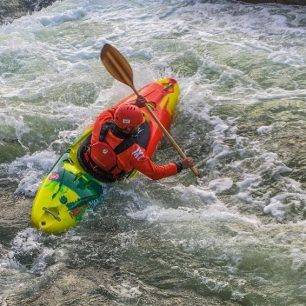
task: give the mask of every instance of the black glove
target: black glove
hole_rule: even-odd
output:
[[[135,102],[135,103],[139,108],[144,107],[147,102],[145,98],[144,97],[140,95],[141,96],[138,96]]]
[[[176,163],[177,169],[178,174],[180,172],[184,169],[190,168],[194,166],[194,165],[193,161],[191,157],[189,157],[185,158],[185,159],[181,161]]]

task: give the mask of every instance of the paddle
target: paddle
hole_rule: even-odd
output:
[[[131,66],[121,53],[115,48],[109,44],[105,44],[101,51],[100,57],[102,62],[107,70],[116,80],[129,86],[134,92],[138,97],[139,95],[136,89],[133,82],[133,72]],[[183,160],[184,159],[188,158],[167,130],[156,116],[149,106],[146,104],[145,106],[147,110],[156,122],[163,132],[168,139],[174,147]],[[192,172],[197,176],[200,177],[199,171],[195,167],[191,167]]]

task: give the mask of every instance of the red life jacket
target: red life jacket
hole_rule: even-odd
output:
[[[108,121],[101,127],[100,134],[98,139],[93,139],[96,137],[92,136],[91,143],[88,149],[84,155],[86,161],[90,164],[92,169],[98,173],[104,173],[107,175],[111,175],[115,178],[123,177],[126,173],[118,167],[117,159],[117,155],[125,151],[131,147],[136,141],[131,136],[124,133],[116,126],[114,122]],[[110,132],[112,135],[111,139],[115,139],[118,144],[110,143],[108,140],[108,136]]]

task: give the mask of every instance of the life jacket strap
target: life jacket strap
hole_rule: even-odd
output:
[[[113,150],[115,153],[117,155],[123,152],[131,147],[136,141],[133,137],[124,133],[118,129],[114,122],[110,121],[107,122],[102,126],[99,139],[100,141],[104,142],[109,131],[110,129],[114,135],[119,138],[122,138],[123,140],[120,144],[116,146]]]

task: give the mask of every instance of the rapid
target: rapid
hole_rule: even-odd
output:
[[[64,0],[40,11],[0,26],[0,304],[5,305],[306,305],[306,297],[306,18],[306,7],[277,5],[257,5],[225,1],[168,0],[150,1]],[[181,95],[171,133],[188,155],[192,156],[203,177],[197,180],[188,170],[176,176],[155,182],[141,175],[135,179],[106,186],[104,203],[77,227],[62,235],[45,235],[30,226],[31,203],[42,180],[57,159],[100,112],[132,92],[129,88],[113,80],[99,62],[99,53],[104,43],[111,43],[127,57],[134,70],[135,87],[139,88],[155,79],[166,77],[175,78],[181,87]],[[168,141],[163,141],[155,156],[155,162],[162,163],[180,160]]]

